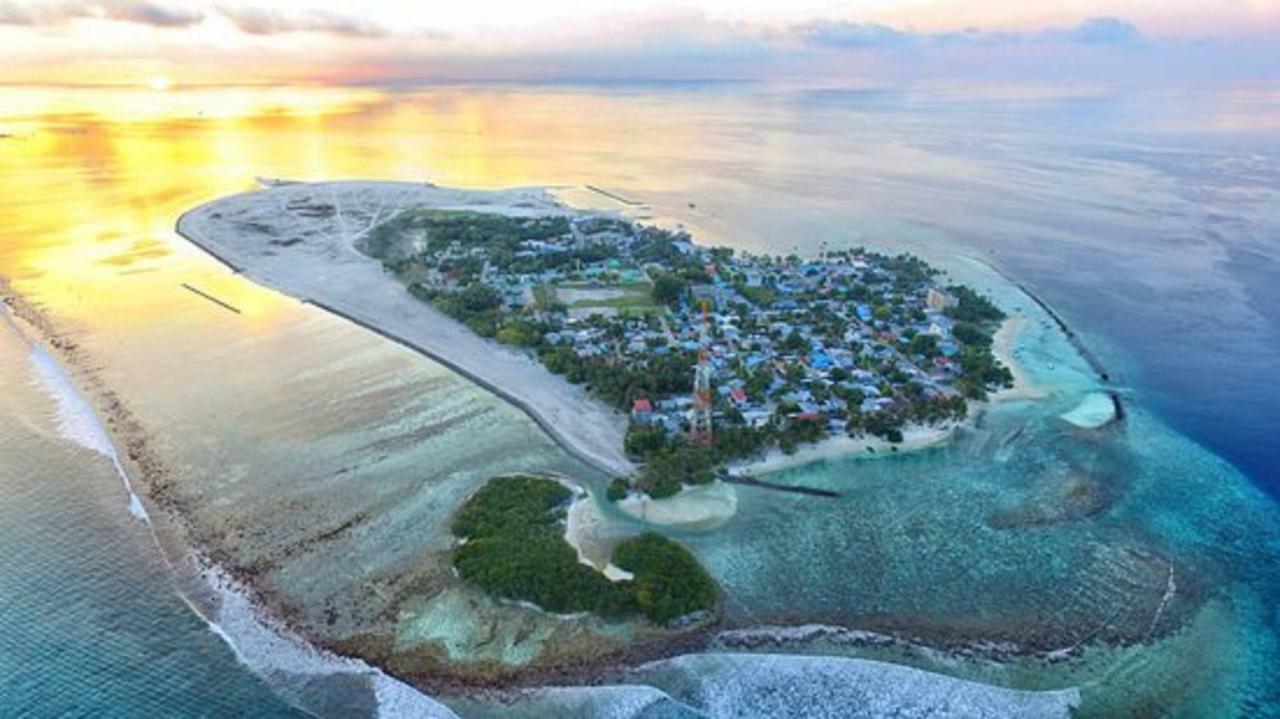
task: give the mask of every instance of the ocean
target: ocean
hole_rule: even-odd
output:
[[[492,85],[381,89],[220,88],[154,92],[27,87],[0,89],[0,274],[53,317],[100,364],[96,369],[158,431],[164,452],[207,494],[207,521],[334,515],[352,497],[393,510],[387,524],[342,546],[372,574],[416,556],[404,530],[441,516],[493,463],[471,443],[480,431],[502,446],[503,465],[585,473],[517,413],[448,371],[230,274],[171,231],[178,213],[203,201],[254,187],[256,178],[395,178],[458,186],[597,186],[637,202],[654,221],[686,226],[702,241],[773,254],[861,245],[908,250],[1012,278],[1053,306],[1103,364],[1134,413],[1123,440],[1081,456],[1029,410],[994,416],[994,427],[1030,426],[1034,440],[1012,458],[981,436],[921,457],[825,463],[782,473],[796,483],[857,488],[848,501],[819,512],[788,499],[744,494],[739,518],[723,533],[682,536],[734,598],[730,614],[742,624],[860,619],[883,629],[911,614],[935,618],[962,611],[984,626],[1016,626],[1037,615],[1055,640],[1111,600],[1108,581],[1147,571],[1162,589],[1164,561],[1190,574],[1187,631],[1152,652],[1088,658],[1079,678],[1112,660],[1123,679],[1085,693],[1093,707],[1117,707],[1147,686],[1178,686],[1196,675],[1196,696],[1159,699],[1190,715],[1226,707],[1255,716],[1276,711],[1277,681],[1257,673],[1277,656],[1279,444],[1271,436],[1280,416],[1280,289],[1280,91],[1260,88],[1189,90],[949,87],[882,89],[744,83],[620,85]],[[247,659],[189,608],[112,460],[113,449],[48,355],[39,355],[11,323],[0,322],[0,455],[6,560],[0,567],[0,715],[268,715],[338,706],[308,704],[296,675]],[[1081,468],[1116,479],[1104,518],[1019,539],[992,530],[989,519],[1025,516],[1017,499],[1047,492],[1044,477]],[[363,478],[379,478],[380,496],[304,494],[308,512],[270,502],[278,491],[260,477],[297,468],[331,479],[347,455]],[[867,650],[861,656],[1018,688],[1066,689],[1071,674],[949,666],[911,651]],[[648,681],[688,707],[727,706],[690,678],[742,668],[742,676],[765,675],[720,655],[651,671]],[[302,603],[351,604],[338,575],[317,581],[325,556],[314,555],[272,577]],[[1024,348],[1045,385],[1066,386],[1065,368],[1033,336]],[[211,292],[241,310],[234,316],[182,289],[184,282]],[[243,551],[265,555],[286,536],[245,539]],[[849,586],[823,583],[856,565],[867,574]],[[330,691],[372,708],[369,687]],[[423,440],[406,428],[439,427]]]

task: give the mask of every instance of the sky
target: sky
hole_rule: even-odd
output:
[[[522,0],[448,0],[444,2],[406,2],[399,0],[334,0],[324,3],[291,0],[0,0],[0,82],[168,86],[272,83],[389,84],[457,80],[499,80],[832,78],[867,83],[937,79],[1247,83],[1280,80],[1280,0],[1039,0],[1017,3],[1006,0],[628,0],[561,0],[545,3]]]

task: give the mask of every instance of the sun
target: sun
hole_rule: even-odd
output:
[[[161,92],[169,90],[172,86],[172,81],[167,76],[154,76],[149,79],[148,86],[154,91]]]

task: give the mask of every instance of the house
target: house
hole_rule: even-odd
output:
[[[859,409],[860,413],[867,414],[877,412],[889,405],[892,404],[892,400],[887,398],[867,398],[860,404]]]
[[[653,406],[651,400],[647,398],[638,398],[633,401],[632,413],[632,417],[634,421],[640,424],[648,424],[652,418],[653,412]]]
[[[814,369],[820,371],[830,370],[834,363],[832,359],[826,354],[822,352],[814,352],[810,358],[810,366]]]

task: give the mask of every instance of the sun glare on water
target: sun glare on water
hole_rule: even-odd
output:
[[[172,82],[168,77],[162,76],[154,76],[148,80],[148,85],[153,91],[161,92],[169,90],[172,86]]]

